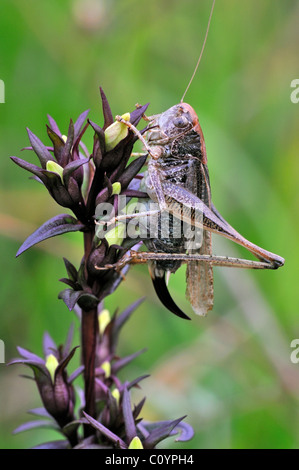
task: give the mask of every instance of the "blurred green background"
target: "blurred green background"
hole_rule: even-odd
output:
[[[206,319],[192,317],[192,322],[184,322],[164,309],[154,294],[146,266],[136,267],[106,304],[112,311],[146,295],[147,299],[124,330],[119,347],[120,354],[128,354],[145,347],[149,350],[125,371],[128,379],[147,373],[151,374],[134,397],[148,396],[143,416],[148,419],[173,419],[186,414],[196,433],[192,442],[175,445],[170,438],[166,445],[179,448],[296,448],[299,444],[299,365],[291,362],[290,340],[299,337],[298,272],[299,191],[298,124],[299,105],[290,101],[290,82],[298,76],[299,5],[297,1],[273,0],[242,2],[235,0],[217,1],[205,52],[196,77],[186,98],[198,113],[206,141],[214,203],[225,218],[244,235],[257,244],[286,258],[286,266],[278,271],[251,271],[215,268],[215,307]],[[78,327],[76,318],[56,296],[63,286],[57,280],[65,275],[62,255],[78,265],[82,255],[81,234],[63,236],[44,243],[15,260],[15,253],[24,239],[44,221],[65,210],[55,205],[44,188],[28,178],[29,174],[12,164],[8,156],[17,155],[35,162],[33,154],[19,152],[27,143],[26,125],[46,143],[46,113],[52,114],[66,134],[69,119],[89,108],[92,121],[102,124],[98,87],[103,86],[115,115],[133,110],[136,103],[150,102],[149,114],[158,113],[178,103],[190,77],[201,48],[212,1],[208,0],[113,0],[35,0],[0,0],[0,77],[5,83],[5,104],[0,104],[0,213],[1,305],[0,338],[5,342],[6,362],[16,355],[16,344],[41,354],[42,333],[47,329],[59,344],[63,341],[71,320]],[[19,366],[8,367],[0,363],[0,448],[27,448],[47,439],[60,438],[52,432],[39,430],[12,436],[12,430],[29,418],[25,410],[41,405],[35,384],[19,377],[26,369]],[[170,281],[170,289],[181,308],[192,314],[184,295],[185,279],[182,268]],[[214,253],[247,256],[246,252],[232,243],[214,236]],[[78,331],[74,344],[78,344]]]

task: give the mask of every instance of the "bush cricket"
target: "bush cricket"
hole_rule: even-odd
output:
[[[215,2],[214,0],[211,10],[205,37],[199,58],[190,81],[179,104],[160,114],[144,118],[149,122],[145,137],[128,121],[117,115],[116,120],[123,123],[141,140],[148,155],[148,169],[144,176],[143,185],[151,200],[157,202],[160,214],[157,220],[158,236],[153,238],[143,240],[150,252],[128,252],[117,264],[118,269],[129,263],[148,263],[151,277],[157,294],[162,302],[170,311],[183,318],[190,319],[174,302],[169,293],[165,279],[166,275],[175,272],[182,263],[187,263],[186,279],[187,283],[186,295],[195,313],[204,316],[213,308],[213,265],[259,269],[276,269],[284,264],[283,258],[252,243],[235,230],[219,213],[212,202],[205,142],[198,118],[193,108],[183,100],[197,70],[205,45]],[[212,255],[211,232],[225,237],[244,247],[254,255],[259,261],[246,260]],[[184,222],[193,233],[195,229],[202,230],[202,243],[186,248],[187,237],[173,238],[173,232]],[[166,213],[169,220],[170,236],[166,237],[161,236],[163,222],[161,216]],[[149,211],[148,216],[154,215]],[[121,220],[122,216],[115,219]]]

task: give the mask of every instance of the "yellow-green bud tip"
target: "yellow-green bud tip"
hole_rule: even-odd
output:
[[[125,230],[125,224],[121,223],[114,228],[109,231],[106,235],[105,238],[110,246],[113,245],[121,245],[122,241],[123,242]]]
[[[105,309],[101,311],[98,317],[99,326],[99,330],[101,335],[103,334],[107,326],[110,322],[111,321],[110,314],[109,310]]]
[[[121,183],[117,182],[116,182],[112,184],[112,195],[119,195],[121,191]]]
[[[122,140],[128,135],[128,128],[124,123],[117,121],[116,121],[110,125],[105,131],[105,139],[106,151],[110,151],[111,150]],[[126,113],[121,116],[125,121],[129,121],[130,119],[130,113]]]
[[[59,175],[62,181],[63,181],[63,167],[62,167],[57,163],[54,161],[49,160],[46,164],[46,170],[49,171],[53,172]]]
[[[127,448],[130,449],[143,449],[143,446],[141,440],[140,441],[139,437],[135,436],[130,443],[129,447]]]
[[[120,397],[120,393],[118,389],[116,388],[112,391],[112,395],[115,399],[118,405],[119,405]]]
[[[101,368],[103,369],[105,374],[105,378],[106,378],[110,377],[111,373],[111,364],[107,361],[106,361],[101,364]]]
[[[53,383],[54,383],[55,377],[55,372],[59,363],[58,362],[57,358],[52,354],[51,354],[46,357],[46,361],[45,365],[49,372]]]

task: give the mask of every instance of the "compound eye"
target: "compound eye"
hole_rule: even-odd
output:
[[[188,117],[182,116],[175,118],[173,122],[174,125],[179,128],[183,128],[187,126],[189,123],[189,122],[187,118]]]

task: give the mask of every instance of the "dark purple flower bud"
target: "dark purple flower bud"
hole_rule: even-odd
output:
[[[49,121],[50,127],[60,138],[62,136],[61,132],[56,122],[53,117],[52,117],[48,114],[47,116]]]
[[[37,384],[43,404],[48,413],[54,418],[61,427],[65,426],[69,422],[73,419],[73,414],[75,398],[73,387],[68,381],[66,367],[74,355],[76,348],[73,348],[68,355],[61,359],[59,352],[55,347],[54,342],[50,340],[47,335],[44,342],[44,347],[48,353],[45,360],[21,348],[18,349],[23,358],[13,360],[10,364],[14,364],[19,363],[27,365],[33,370],[35,380]]]
[[[67,138],[61,157],[61,166],[64,167],[72,160],[71,154],[71,150],[74,142],[74,125],[72,119],[70,121]]]
[[[109,257],[108,256],[109,247],[107,242],[106,241],[102,241],[99,246],[93,249],[90,254],[86,264],[89,274],[93,276],[100,276],[105,273],[104,272],[97,269],[97,268],[106,264],[112,264],[108,262]]]
[[[121,185],[122,189],[126,189],[132,180],[139,172],[146,162],[147,154],[136,159],[131,163],[127,167],[119,177],[118,180]]]
[[[58,163],[61,165],[63,153],[65,145],[65,141],[53,130],[48,126],[47,127],[47,131],[48,135],[52,142],[54,147],[54,154]]]
[[[82,132],[81,129],[83,125],[86,120],[89,113],[89,110],[87,110],[82,113],[79,116],[76,121],[74,125],[74,136],[75,140],[80,140],[85,131],[85,129],[84,128]],[[86,127],[89,125],[87,124],[88,125],[84,127]]]
[[[35,135],[28,129],[27,130],[29,138],[29,139],[33,149],[38,157],[40,161],[41,165],[43,169],[46,169],[46,165],[48,161],[55,161],[55,160],[52,156],[49,151],[36,135],[35,137]]]
[[[103,128],[104,130],[113,123],[114,119],[113,118],[112,112],[110,107],[106,96],[102,88],[100,86],[100,91],[102,102],[102,106],[104,118],[104,124]]]

